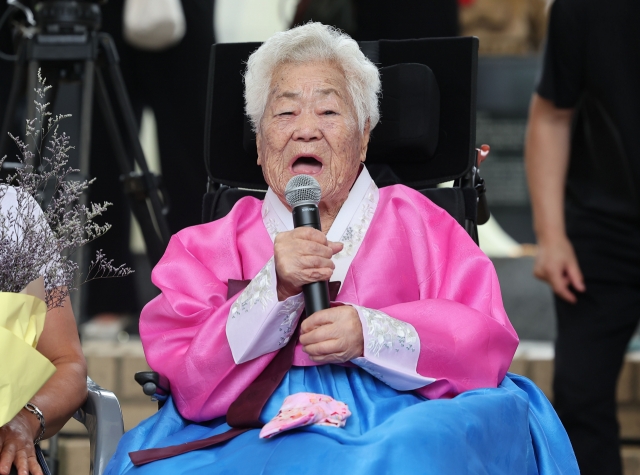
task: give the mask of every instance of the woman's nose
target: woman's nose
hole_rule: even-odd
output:
[[[319,128],[318,119],[314,113],[310,112],[302,112],[298,118],[295,131],[292,138],[298,141],[311,141],[318,140],[323,136]]]

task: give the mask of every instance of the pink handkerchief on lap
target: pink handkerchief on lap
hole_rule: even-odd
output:
[[[301,392],[286,397],[278,414],[261,429],[260,438],[269,438],[278,433],[299,427],[313,424],[344,427],[346,420],[351,414],[346,404],[325,395],[305,392]]]

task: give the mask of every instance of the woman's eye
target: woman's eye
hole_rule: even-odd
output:
[[[337,112],[330,110],[328,110],[323,112],[323,115],[335,115],[336,113]]]
[[[281,115],[279,116],[287,115],[293,115],[293,112],[289,111],[285,111],[287,112],[282,112],[277,115]]]

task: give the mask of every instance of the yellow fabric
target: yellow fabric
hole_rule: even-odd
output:
[[[0,292],[0,426],[9,422],[54,373],[56,368],[50,361],[35,349],[39,338],[42,332],[47,308],[45,302],[38,298],[31,295]]]

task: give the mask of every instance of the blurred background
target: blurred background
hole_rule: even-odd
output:
[[[200,200],[207,186],[203,160],[204,113],[209,47],[214,42],[262,41],[276,32],[311,19],[337,26],[359,40],[454,36],[477,36],[480,40],[477,91],[477,145],[489,144],[492,151],[480,170],[485,181],[492,219],[479,229],[481,248],[492,260],[497,270],[506,310],[522,341],[511,370],[531,377],[552,400],[551,384],[555,320],[551,289],[531,275],[536,248],[523,162],[523,152],[528,109],[540,66],[550,0],[182,0],[183,33],[161,48],[127,37],[126,29],[135,27],[135,20],[127,28],[125,12],[128,0],[110,0],[102,5],[103,19],[102,30],[112,33],[120,56],[123,73],[139,126],[139,135],[149,167],[164,177],[173,208],[168,217],[171,233],[200,222]],[[110,238],[96,244],[118,263],[126,262],[137,271],[130,277],[97,282],[87,288],[88,311],[78,318],[90,376],[99,384],[115,392],[122,404],[126,430],[157,410],[133,380],[133,373],[147,368],[137,332],[137,319],[142,306],[158,293],[151,283],[144,241],[120,191],[118,175],[98,117],[92,141],[92,174],[104,185],[91,196],[92,201],[107,200],[115,203],[105,219],[114,225]],[[640,437],[640,360],[633,340],[618,388],[622,434],[628,437]],[[88,465],[88,446],[82,426],[71,421],[60,437],[60,473],[83,473]],[[11,82],[12,63],[0,60],[0,112],[4,111]],[[640,474],[640,455],[632,449],[624,449],[626,475]],[[5,52],[16,46],[8,28],[1,29],[0,49]],[[0,152],[12,156],[14,149]],[[7,7],[0,3],[0,15]]]

